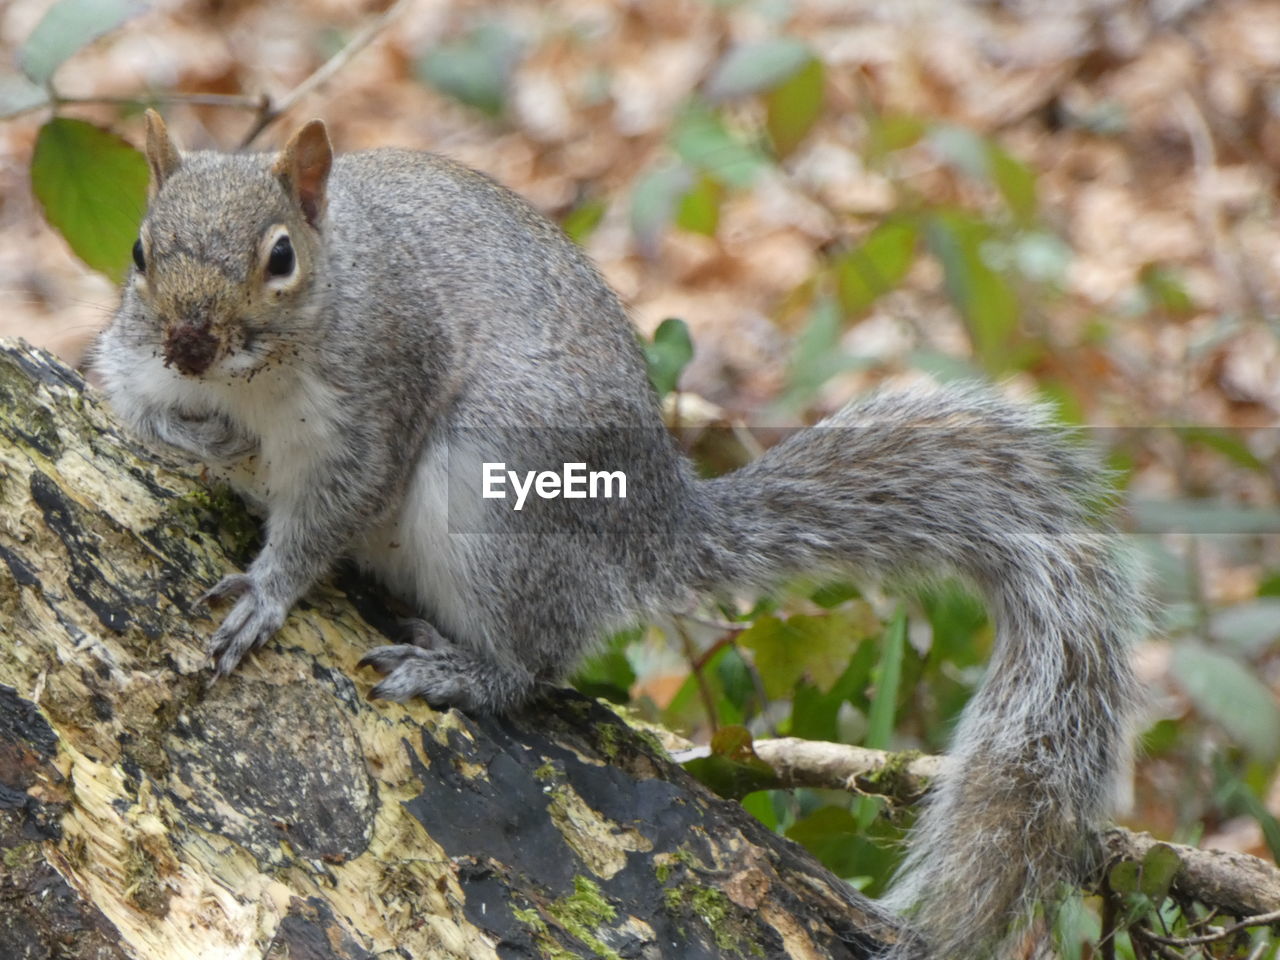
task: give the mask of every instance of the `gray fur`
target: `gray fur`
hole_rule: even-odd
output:
[[[226,579],[208,597],[236,600],[210,644],[220,675],[277,630],[293,604],[343,552],[351,554],[417,607],[425,619],[419,643],[378,647],[362,661],[385,675],[374,693],[480,710],[507,711],[558,679],[608,630],[658,612],[688,609],[696,596],[770,584],[799,571],[838,570],[897,580],[958,574],[982,590],[1000,626],[991,670],[957,729],[953,776],[944,779],[918,828],[892,903],[910,915],[938,957],[985,957],[1016,918],[1070,873],[1125,758],[1135,689],[1125,643],[1140,627],[1140,602],[1105,533],[1090,528],[1087,504],[1101,495],[1097,470],[1034,410],[1019,409],[978,388],[878,396],[847,408],[728,477],[700,482],[665,430],[631,327],[618,300],[578,248],[516,196],[481,175],[433,155],[391,150],[337,157],[313,229],[270,155],[169,154],[162,124],[149,151],[164,176],[144,224],[149,262],[98,345],[97,366],[116,410],[144,437],[220,463],[253,454],[246,491],[267,508],[266,545],[245,574]],[[626,502],[540,501],[524,513],[476,496],[474,467],[484,459],[547,467],[574,460],[628,472],[631,488]],[[198,377],[185,376],[162,363],[168,329],[196,322],[218,343],[219,359]],[[274,226],[285,225],[298,254],[297,283],[274,293],[261,281],[261,246]]]
[[[939,958],[990,956],[1002,934],[1036,902],[1076,875],[1089,831],[1105,814],[1126,759],[1137,692],[1127,647],[1144,623],[1144,604],[1111,535],[1090,526],[1088,505],[1104,498],[1100,470],[1036,409],[1016,409],[988,392],[973,388],[876,396],[846,408],[811,430],[793,436],[744,469],[706,485],[723,534],[706,582],[771,583],[781,571],[828,569],[916,582],[956,574],[981,590],[999,627],[988,675],[955,730],[948,768],[912,835],[908,854],[888,903],[911,916]]]

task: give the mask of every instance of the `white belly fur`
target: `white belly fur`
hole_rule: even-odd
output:
[[[461,452],[436,442],[425,449],[412,476],[399,512],[354,547],[354,558],[383,581],[396,594],[409,601],[448,637],[465,645],[486,646],[489,638],[476,602],[472,577],[468,575],[471,539],[487,534],[459,532],[478,529],[473,525],[479,518],[466,506],[467,498],[449,497],[450,483],[465,483]]]

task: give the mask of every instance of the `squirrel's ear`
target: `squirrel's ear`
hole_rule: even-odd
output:
[[[318,119],[311,121],[295,132],[279,155],[274,165],[274,171],[298,204],[309,224],[316,226],[325,205],[327,180],[332,164],[332,150],[324,122]]]
[[[145,112],[146,132],[145,154],[150,170],[149,196],[154,197],[164,183],[181,165],[181,155],[170,137],[161,116],[154,109],[149,109]]]

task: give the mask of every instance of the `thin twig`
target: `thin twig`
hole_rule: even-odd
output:
[[[698,658],[692,640],[684,626],[678,618],[673,618],[672,622],[673,628],[681,639],[685,655],[688,661],[713,733],[719,729],[718,712],[715,706],[714,697],[698,662]]]
[[[692,660],[691,667],[694,671],[699,671],[705,668],[711,659],[724,648],[733,644],[736,634],[731,632],[721,636]]]
[[[53,93],[46,99],[0,115],[1,121],[44,109],[72,105],[94,105],[149,106],[161,103],[176,103],[255,110],[256,118],[240,144],[241,149],[250,145],[264,129],[294,106],[300,100],[330,79],[368,45],[410,4],[413,0],[394,0],[387,9],[375,17],[336,53],[279,101],[275,102],[266,93],[259,95],[195,93],[150,94],[145,96],[65,96]]]
[[[255,121],[241,141],[241,149],[249,146],[265,128],[293,107],[296,103],[326,82],[378,36],[391,21],[395,19],[413,0],[395,0],[388,8],[368,23],[342,48],[277,103],[264,98]]]
[[[1243,312],[1247,296],[1238,255],[1224,225],[1224,220],[1214,187],[1219,168],[1212,134],[1203,113],[1192,96],[1183,90],[1175,99],[1174,106],[1184,127],[1191,147],[1196,184],[1193,196],[1195,211],[1223,288],[1223,312],[1239,315]]]
[[[1195,899],[1210,909],[1236,916],[1251,914],[1241,925],[1280,921],[1280,870],[1267,861],[1241,853],[1197,848],[1157,841],[1148,835],[1114,827],[1100,835],[1094,860],[1101,865],[1123,860],[1140,863],[1156,844],[1168,847],[1177,855],[1180,864],[1170,895]],[[776,771],[785,785],[841,789],[860,794],[871,792],[889,796],[899,803],[912,803],[924,793],[929,781],[942,771],[944,758],[905,755],[840,744],[784,738],[777,740],[757,740],[754,744],[755,753]]]
[[[243,109],[261,109],[263,97],[237,94],[172,93],[168,94],[151,94],[144,96],[73,96],[53,95],[43,101],[0,115],[1,121],[51,107],[55,108],[66,105],[110,105],[142,107],[163,103],[182,103],[205,106],[229,107]]]
[[[1099,943],[1102,960],[1115,960],[1115,940],[1117,932],[1117,910],[1114,896],[1109,890],[1102,898],[1101,929],[1101,937]]]
[[[734,622],[684,613],[678,614],[678,616],[692,623],[718,630],[725,633],[731,633],[738,634],[750,628],[750,623]]]
[[[1132,929],[1143,938],[1172,947],[1184,947],[1221,941],[1249,927],[1268,925],[1280,922],[1280,909],[1270,912],[1244,918],[1232,926],[1215,930],[1211,933],[1197,936],[1179,938],[1162,936],[1140,928]]]
[[[914,802],[924,794],[930,781],[942,771],[945,761],[942,757],[898,753],[834,743],[787,737],[757,740],[754,744],[757,755],[772,767],[785,785],[841,789],[857,794],[875,793],[903,804]]]
[[[1157,943],[1151,944],[1164,960],[1190,960],[1187,956],[1177,952],[1165,945]],[[1137,939],[1141,942],[1141,937]]]

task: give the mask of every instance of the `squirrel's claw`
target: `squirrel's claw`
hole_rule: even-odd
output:
[[[229,599],[239,597],[251,590],[253,586],[252,578],[245,574],[232,574],[225,577],[198,598],[197,603],[203,605],[211,605]]]
[[[373,687],[369,695],[369,699],[387,699],[401,702],[420,696],[433,706],[442,707],[455,706],[465,708],[475,705],[472,689],[464,668],[453,651],[436,649],[430,650],[411,644],[383,645],[369,651],[358,663],[357,667],[370,666],[384,675],[384,679]]]
[[[414,644],[395,644],[376,647],[367,652],[357,663],[357,668],[364,667],[371,667],[384,676],[388,675],[410,660],[428,653],[425,648]]]
[[[453,643],[427,620],[419,618],[411,618],[401,622],[401,626],[407,631],[409,644],[427,650],[441,650],[449,648]]]
[[[239,598],[209,641],[206,649],[214,662],[215,679],[229,675],[248,652],[262,645],[281,627],[287,614],[287,607],[264,596],[247,575],[227,578],[210,592],[216,600],[238,592]]]

